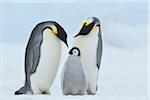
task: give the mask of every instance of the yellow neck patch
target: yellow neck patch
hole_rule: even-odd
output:
[[[52,31],[55,35],[59,33],[58,32],[57,29],[55,25],[53,25],[51,26],[52,30]]]

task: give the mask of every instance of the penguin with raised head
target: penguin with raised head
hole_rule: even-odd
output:
[[[84,71],[82,67],[82,64],[80,58],[81,54],[79,48],[75,47],[74,47],[69,51],[69,55],[70,54],[65,63],[64,68],[62,72],[62,76],[61,81],[62,91],[64,95],[84,95],[86,91],[86,80]]]
[[[87,19],[86,19],[80,29],[78,34],[74,36],[74,46],[78,47],[82,53],[82,56],[81,61],[83,65],[84,70],[85,70],[87,82],[87,93],[93,95],[95,95],[97,90],[98,81],[98,77],[100,66],[102,54],[102,38],[101,34],[100,21],[95,17],[91,17]]]
[[[15,92],[16,95],[22,94],[26,94],[30,93],[35,94],[49,94],[49,89],[51,86],[55,78],[58,68],[60,59],[61,51],[61,41],[65,43],[68,47],[67,40],[67,35],[65,31],[57,22],[53,21],[45,21],[47,22],[42,22],[37,25],[36,26],[33,30],[30,37],[26,48],[25,57],[25,85]]]

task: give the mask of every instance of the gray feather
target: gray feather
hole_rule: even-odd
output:
[[[43,33],[44,29],[48,28],[52,23],[53,22],[43,22],[45,23],[41,23],[36,26],[33,31],[32,30],[31,36],[28,43],[26,50],[26,54],[25,63],[26,61],[25,66],[25,70],[26,74],[32,74],[36,71],[38,63],[39,63],[40,54],[40,50],[41,44],[43,40]],[[32,55],[33,57],[30,56]]]
[[[63,76],[62,81],[62,89],[64,94],[67,95],[83,95],[85,91],[86,85],[86,81],[85,76],[79,56],[71,55],[70,55],[67,60],[64,66]]]

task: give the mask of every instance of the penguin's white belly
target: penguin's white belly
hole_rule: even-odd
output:
[[[84,70],[86,74],[86,78],[89,83],[89,81],[93,81],[96,79],[92,79],[96,76],[97,76],[97,69],[98,71],[96,64],[97,47],[98,39],[97,34],[93,34],[91,33],[87,36],[81,36],[77,37],[74,43],[74,46],[76,46],[80,49],[81,53],[81,61],[83,65]]]
[[[31,75],[31,86],[32,90],[37,92],[36,90],[40,91],[44,91],[49,89],[56,75],[58,69],[60,58],[61,48],[61,44],[58,38],[53,34],[48,31],[50,30],[45,30],[43,34],[43,41],[41,45],[40,58],[39,63],[37,67],[37,69],[35,73]]]

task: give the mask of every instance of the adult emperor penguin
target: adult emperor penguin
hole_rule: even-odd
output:
[[[64,95],[84,95],[86,90],[86,82],[85,73],[82,66],[81,59],[80,60],[81,56],[79,55],[81,55],[80,51],[77,47],[73,47],[69,52],[70,55],[69,56],[66,61],[62,72],[62,76],[61,81],[62,91]]]
[[[97,90],[98,78],[98,77],[100,66],[102,54],[102,39],[101,34],[100,21],[95,17],[91,17],[87,19],[86,20],[81,27],[81,28],[78,34],[76,36],[75,34],[74,46],[78,47],[80,49],[82,58],[81,59],[82,64],[86,74],[87,84],[87,93],[93,95],[95,95]]]
[[[67,35],[65,31],[57,22],[51,21],[47,21],[45,22],[39,23],[33,30],[32,32],[26,48],[25,57],[25,85],[15,92],[16,95],[21,94],[25,94],[29,93],[36,94],[49,94],[49,89],[51,86],[56,75],[58,68],[60,59],[61,51],[61,41],[63,41],[68,47],[67,40]]]

